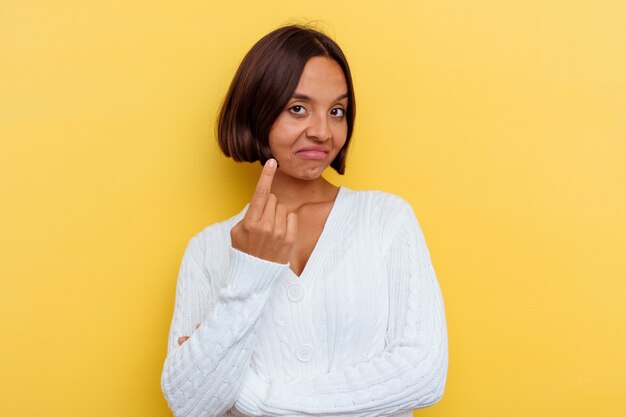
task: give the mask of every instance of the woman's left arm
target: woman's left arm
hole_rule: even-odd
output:
[[[252,371],[248,372],[243,388],[235,405],[236,409],[248,415],[280,416],[289,415],[337,415],[372,416],[391,415],[432,405],[442,399],[447,374],[448,358],[447,331],[443,299],[425,240],[412,208],[408,203],[400,199],[393,227],[389,227],[392,238],[386,249],[385,258],[390,281],[390,313],[387,331],[387,346],[382,352],[352,366],[325,374],[304,378],[291,382],[267,382],[261,379]]]

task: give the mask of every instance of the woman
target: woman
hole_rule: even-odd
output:
[[[238,161],[259,161],[264,165],[254,195],[241,213],[206,228],[191,239],[184,254],[178,278],[175,306],[161,384],[168,403],[176,417],[238,415],[250,416],[339,415],[364,416],[411,415],[411,410],[433,404],[442,398],[447,372],[447,334],[443,301],[425,241],[411,206],[399,196],[379,191],[357,191],[333,185],[320,175],[329,165],[343,175],[355,114],[355,99],[349,67],[340,47],[325,35],[308,27],[286,26],[271,32],[254,45],[241,63],[222,106],[218,124],[218,139],[222,152]]]

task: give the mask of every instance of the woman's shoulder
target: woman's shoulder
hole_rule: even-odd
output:
[[[195,253],[196,259],[206,259],[208,253],[211,253],[213,257],[220,254],[224,257],[226,257],[231,240],[230,235],[230,231],[234,225],[242,219],[248,206],[247,204],[240,212],[226,219],[209,224],[193,235],[190,239],[188,245],[188,249]]]
[[[211,238],[216,237],[221,238],[225,234],[230,236],[230,229],[238,222],[242,219],[249,204],[246,204],[244,208],[237,213],[228,218],[213,223],[206,226],[197,233],[195,237],[207,238]]]
[[[412,208],[411,204],[405,199],[399,195],[391,192],[375,189],[368,189],[360,190],[350,189],[346,187],[343,187],[351,197],[352,204],[366,208],[370,210],[374,213],[380,216],[395,216],[401,212]]]
[[[393,237],[400,228],[409,224],[416,223],[417,219],[412,205],[403,197],[397,194],[391,192],[374,189],[367,190],[350,190],[351,197],[354,212],[358,213],[358,218],[374,232],[378,234],[378,239],[385,245],[388,240]]]

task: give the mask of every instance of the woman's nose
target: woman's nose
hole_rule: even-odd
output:
[[[311,117],[309,126],[307,128],[306,133],[308,137],[321,141],[325,141],[331,138],[332,135],[326,114],[321,113]]]

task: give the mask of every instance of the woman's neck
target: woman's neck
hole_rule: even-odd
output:
[[[296,212],[302,205],[333,201],[335,198],[339,188],[329,182],[321,176],[313,180],[301,180],[290,176],[278,171],[275,175],[272,185],[271,192],[277,196],[278,203],[285,205],[288,212]]]

